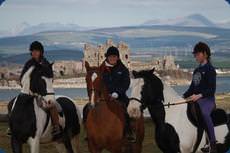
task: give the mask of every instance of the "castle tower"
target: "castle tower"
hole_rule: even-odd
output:
[[[130,59],[129,54],[130,56],[130,50],[127,44],[121,42],[117,45],[114,44],[112,40],[113,39],[108,39],[105,44],[99,45],[95,47],[95,46],[89,44],[85,44],[84,47],[84,57],[83,62],[88,61],[91,66],[99,66],[105,59],[105,54],[108,48],[112,46],[113,46],[117,47],[120,53],[120,57],[123,63],[128,67],[129,67],[130,63]]]

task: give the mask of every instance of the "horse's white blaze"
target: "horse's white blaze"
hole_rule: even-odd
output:
[[[131,82],[131,96],[132,98],[136,98],[140,100],[141,100],[141,96],[142,86],[144,85],[144,81],[141,77],[140,79],[132,79]],[[140,108],[141,104],[137,101],[135,100],[131,100],[129,104],[127,109],[128,113],[131,116],[129,117],[137,118],[141,116],[141,112]]]
[[[98,76],[97,75],[96,73],[93,73],[91,77],[92,82],[94,82]]]
[[[54,93],[53,83],[53,79],[52,78],[48,78],[43,76],[42,79],[44,79],[46,83],[46,89],[47,93]],[[45,101],[47,102],[51,102],[51,105],[54,104],[55,100],[55,96],[51,94],[52,95],[47,94],[49,95],[44,96]],[[48,103],[47,105],[49,105]]]
[[[96,91],[92,90],[90,102],[93,107],[95,104],[95,92]],[[93,73],[91,77],[92,85],[93,83],[96,79],[98,76],[96,73]],[[94,88],[93,86],[92,89]]]
[[[30,88],[30,78],[31,74],[35,67],[33,66],[31,66],[27,71],[27,73],[26,71],[21,80],[22,87],[21,92],[21,93],[30,94],[31,93]]]

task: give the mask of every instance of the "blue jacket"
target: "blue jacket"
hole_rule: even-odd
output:
[[[128,103],[128,98],[126,94],[127,89],[128,90],[130,83],[129,71],[121,61],[119,60],[117,64],[113,67],[111,67],[105,66],[105,70],[103,70],[103,75],[102,73],[103,80],[110,94],[111,94],[114,92],[116,92],[118,95],[118,100],[125,103]],[[106,62],[102,63],[105,64],[105,63]]]
[[[211,64],[209,61],[207,64],[203,65],[201,65],[194,70],[193,74],[193,78],[190,86],[188,90],[183,94],[184,98],[186,98],[194,94],[202,94],[203,98],[212,97],[216,96],[215,95],[216,87],[216,73],[215,69]]]

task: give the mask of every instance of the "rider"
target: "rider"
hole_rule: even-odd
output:
[[[120,59],[119,51],[116,47],[112,46],[113,47],[109,47],[105,55],[106,59],[105,60],[102,64],[105,68],[106,69],[102,70],[102,74],[103,80],[109,92],[112,99],[115,99],[122,103],[127,109],[129,102],[128,96],[127,98],[126,91],[128,90],[130,83],[129,71]],[[126,111],[125,115],[126,121],[125,126],[125,130],[124,132],[127,139],[131,142],[135,142],[136,140],[136,136],[130,126],[130,119],[128,114]]]
[[[210,116],[212,111],[214,110],[216,106],[215,102],[216,80],[216,73],[215,69],[211,63],[210,58],[211,54],[210,49],[208,45],[202,42],[198,42],[195,46],[193,52],[193,54],[199,64],[199,66],[194,70],[193,74],[193,78],[191,84],[189,88],[184,94],[184,98],[191,98],[192,102],[197,102],[200,108],[203,119],[206,125],[205,129],[209,139],[211,149],[210,153],[217,153],[216,144],[216,140],[214,131],[214,127],[211,116]]]
[[[49,63],[44,56],[44,49],[43,45],[39,42],[37,41],[35,41],[31,43],[30,48],[31,58],[26,62],[24,66],[20,76],[20,80],[21,80],[25,72],[32,66],[38,64],[49,64]],[[52,132],[54,140],[59,139],[61,136],[62,130],[59,123],[58,111],[56,107],[57,106],[52,106],[54,107],[49,108],[49,112],[51,116],[51,118],[53,125],[53,130]],[[23,84],[22,85],[23,87]]]

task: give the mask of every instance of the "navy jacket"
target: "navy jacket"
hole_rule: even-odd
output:
[[[216,73],[215,69],[211,64],[210,62],[204,65],[201,65],[194,70],[193,75],[193,79],[191,84],[189,88],[184,94],[184,98],[186,98],[194,94],[202,94],[203,98],[212,97],[216,96],[215,95],[216,87]]]
[[[111,94],[114,92],[116,92],[118,95],[118,100],[122,102],[127,104],[128,102],[128,98],[126,94],[127,89],[128,90],[130,83],[129,71],[121,61],[119,60],[117,64],[113,67],[111,67],[105,66],[105,69],[103,71],[103,75],[102,73],[103,80],[110,94]],[[105,64],[105,63],[106,62],[102,63]]]
[[[47,58],[42,57],[40,61],[36,61],[36,60],[32,58],[28,60],[25,64],[23,68],[20,76],[20,80],[21,80],[25,72],[32,66],[40,63],[49,64],[49,62],[45,59]]]

